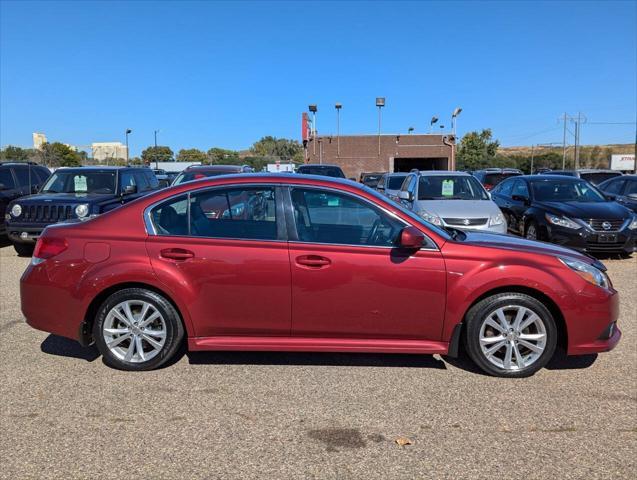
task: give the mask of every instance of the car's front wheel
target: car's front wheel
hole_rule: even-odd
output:
[[[466,318],[466,346],[470,357],[481,369],[492,375],[502,377],[528,377],[546,365],[553,355],[557,344],[557,330],[554,318],[544,304],[535,298],[521,293],[503,293],[491,296],[479,302],[468,311]]]
[[[175,355],[184,337],[184,328],[178,313],[173,305],[164,297],[153,291],[140,288],[128,288],[117,292],[108,297],[99,309],[93,327],[93,337],[100,352],[108,365],[121,370],[151,370],[159,367]]]

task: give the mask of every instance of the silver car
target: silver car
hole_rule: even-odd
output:
[[[398,194],[401,188],[403,182],[408,173],[396,172],[398,173],[387,173],[382,176],[377,185],[376,188],[379,192],[384,194],[394,201],[399,201]]]
[[[475,177],[467,173],[451,171],[416,171],[411,173],[405,178],[398,196],[402,203],[429,222],[439,226],[446,226],[468,230],[481,230],[502,233],[507,233],[507,225],[504,217],[498,206],[491,199],[489,194]]]

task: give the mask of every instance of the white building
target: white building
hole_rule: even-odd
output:
[[[39,150],[41,150],[43,145],[48,142],[45,133],[33,132],[32,136],[33,140],[33,148]]]
[[[93,159],[100,162],[109,161],[116,159],[127,159],[127,147],[120,142],[98,142],[91,144],[92,155]]]

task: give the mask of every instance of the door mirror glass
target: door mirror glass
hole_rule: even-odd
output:
[[[424,245],[425,241],[425,235],[416,228],[412,226],[408,226],[403,229],[400,234],[399,241],[399,246],[403,248],[414,249],[419,249]]]

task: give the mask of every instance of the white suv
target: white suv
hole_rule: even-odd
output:
[[[468,230],[481,230],[502,233],[507,233],[507,225],[503,215],[498,206],[491,200],[490,196],[477,179],[471,175],[463,172],[447,171],[413,171],[405,179],[398,195],[402,203],[426,220],[434,225],[451,227]]]

